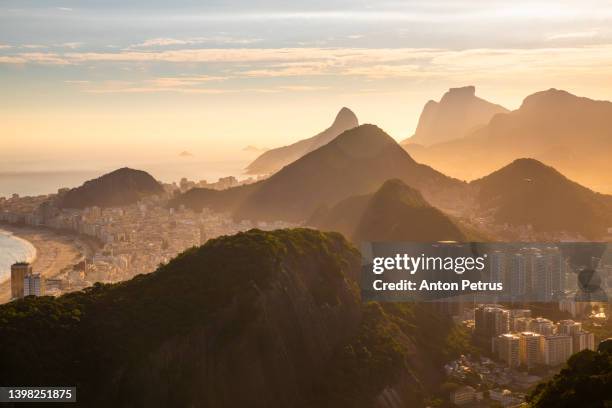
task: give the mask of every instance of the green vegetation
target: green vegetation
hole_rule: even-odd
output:
[[[86,290],[57,297],[29,297],[0,306],[0,384],[38,385],[46,384],[78,386],[80,402],[88,406],[206,406],[243,407],[255,401],[261,406],[361,407],[370,405],[386,388],[393,387],[407,401],[419,406],[443,378],[439,366],[456,351],[449,345],[462,335],[451,331],[452,322],[424,304],[361,304],[356,281],[359,271],[359,254],[340,234],[301,229],[266,232],[256,230],[211,240],[201,247],[188,250],[154,272],[119,284],[107,285],[98,284]]]
[[[353,237],[356,242],[365,241],[412,241],[417,242],[440,241],[466,241],[467,237],[453,221],[438,209],[431,206],[422,196],[420,192],[408,186],[398,179],[386,181],[372,197],[356,227]]]
[[[584,350],[572,356],[568,361],[566,366],[548,382],[539,384],[527,398],[530,407],[538,408],[559,407],[569,407],[601,408],[612,406],[612,339],[600,345],[598,352]]]
[[[449,361],[457,358],[462,355],[470,355],[478,357],[482,352],[473,344],[471,331],[465,325],[455,325],[448,334],[445,340],[444,348],[440,350],[446,361]]]
[[[357,335],[349,342],[341,347],[317,386],[313,395],[312,406],[353,407],[370,407],[374,405],[374,398],[382,393],[386,388],[409,389],[410,393],[405,402],[411,406],[421,406],[426,395],[431,395],[442,378],[439,368],[445,361],[445,357],[438,350],[452,346],[447,342],[453,338],[448,335],[453,323],[449,319],[441,316],[427,304],[393,303],[382,303],[370,302],[363,306],[363,316]]]
[[[310,224],[324,230],[338,231],[351,238],[352,242],[371,241],[412,241],[416,242],[439,241],[466,241],[475,237],[473,233],[464,233],[463,229],[444,213],[429,204],[423,197],[420,192],[408,186],[400,180],[392,179],[384,182],[375,193],[351,197],[342,201],[330,209],[321,208],[311,217]]]
[[[188,250],[153,273],[139,276],[127,282],[111,285],[98,284],[84,291],[65,295],[56,299],[48,297],[29,297],[0,306],[0,382],[4,384],[76,384],[82,398],[98,396],[98,384],[112,384],[111,379],[132,366],[145,365],[145,360],[170,338],[185,336],[206,325],[219,313],[230,306],[236,310],[236,318],[222,324],[217,334],[226,341],[240,334],[257,312],[254,305],[258,296],[276,282],[290,259],[299,258],[304,265],[317,265],[317,281],[311,285],[312,295],[317,302],[337,303],[345,277],[358,261],[358,252],[347,246],[340,234],[325,234],[311,230],[286,230],[269,233],[254,230],[213,240],[201,247]]]

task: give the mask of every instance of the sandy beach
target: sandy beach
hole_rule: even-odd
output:
[[[93,250],[93,241],[88,239],[84,239],[78,236],[54,231],[46,228],[18,227],[4,224],[0,224],[0,229],[11,232],[16,236],[26,240],[32,244],[36,249],[36,256],[32,264],[34,273],[42,273],[46,278],[51,278],[57,275],[65,269],[70,267],[84,257],[90,255]],[[0,283],[0,304],[10,300],[10,279]]]

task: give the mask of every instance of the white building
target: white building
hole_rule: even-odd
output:
[[[34,295],[35,296],[43,296],[45,293],[45,283],[44,278],[39,274],[31,274],[24,277],[24,296]]]

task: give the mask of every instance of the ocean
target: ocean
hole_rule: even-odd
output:
[[[34,246],[27,241],[13,235],[9,232],[0,229],[0,283],[10,278],[10,268],[13,263],[20,261],[25,261],[30,262],[36,257],[36,250]]]
[[[0,197],[8,197],[14,193],[25,196],[55,193],[60,188],[71,188],[79,186],[86,181],[100,176],[111,171],[124,166],[147,171],[154,177],[163,182],[179,182],[183,176],[193,181],[207,180],[209,182],[215,182],[221,177],[234,176],[241,180],[246,177],[243,173],[248,161],[242,160],[207,162],[188,158],[184,160],[135,164],[131,163],[125,164],[100,164],[88,169],[59,169],[58,163],[47,163],[48,168],[39,168],[35,166],[27,167],[14,165],[9,167],[6,163],[0,167]]]

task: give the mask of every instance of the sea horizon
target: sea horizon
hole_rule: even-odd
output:
[[[56,193],[59,188],[72,188],[77,187],[87,181],[101,176],[120,167],[128,167],[146,171],[159,181],[166,183],[178,182],[184,177],[193,181],[207,180],[209,182],[214,182],[223,177],[233,176],[239,179],[244,179],[250,177],[243,172],[249,160],[204,161],[187,158],[187,159],[168,162],[162,162],[126,164],[107,163],[93,164],[91,168],[69,169],[60,168],[59,164],[52,163],[44,169],[19,168],[11,171],[0,169],[0,197],[9,197],[14,194],[22,196],[35,196]]]

